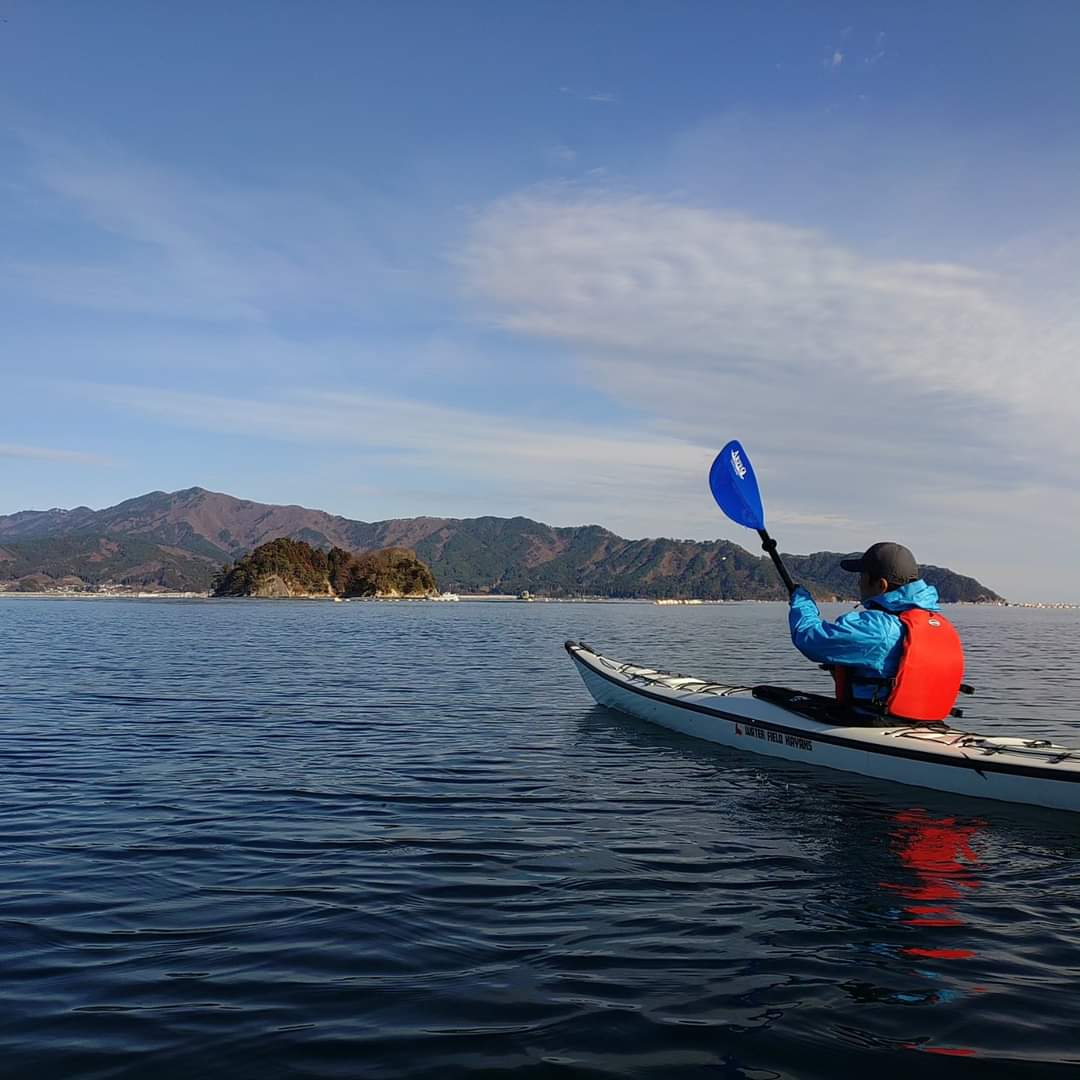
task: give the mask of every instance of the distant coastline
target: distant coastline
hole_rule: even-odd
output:
[[[307,594],[288,597],[215,597],[208,592],[132,591],[45,590],[30,592],[0,589],[0,599],[29,600],[204,600],[218,602],[289,600],[309,602],[334,602],[334,597],[320,594]],[[788,605],[786,600],[763,598],[688,601],[664,604],[648,597],[612,597],[594,596],[572,597],[548,597],[538,596],[529,601],[542,604],[597,604],[706,607],[758,604]],[[948,607],[992,607],[1034,610],[1063,611],[1080,611],[1080,603],[1058,602],[1020,602],[948,601]],[[346,602],[387,604],[404,603],[443,603],[438,596],[378,597],[352,597]],[[465,603],[525,603],[515,594],[458,594],[459,601]],[[822,600],[824,604],[850,605],[851,601],[846,599]]]

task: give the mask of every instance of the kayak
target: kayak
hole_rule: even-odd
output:
[[[944,724],[912,724],[888,717],[875,717],[868,723],[833,699],[780,687],[736,687],[614,660],[577,641],[564,644],[591,695],[601,705],[694,737],[733,748],[932,790],[1068,811],[1080,811],[1080,749],[1058,746],[1046,740],[984,735],[961,731]]]

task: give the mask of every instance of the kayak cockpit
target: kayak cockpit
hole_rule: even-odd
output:
[[[759,685],[752,688],[752,694],[756,698],[778,706],[788,711],[823,724],[841,727],[883,727],[894,728],[905,722],[876,710],[849,706],[828,696],[769,685]],[[918,726],[938,733],[950,731],[945,723],[923,723]]]

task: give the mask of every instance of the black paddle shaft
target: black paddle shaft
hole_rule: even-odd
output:
[[[762,547],[770,556],[775,567],[790,595],[794,592],[796,586],[789,574],[777,550],[777,542],[771,537],[766,529],[756,530],[762,541]]]

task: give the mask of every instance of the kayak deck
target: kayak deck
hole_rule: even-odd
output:
[[[913,724],[876,717],[871,723],[824,697],[781,688],[736,686],[615,660],[580,642],[567,641],[566,646],[593,698],[600,704],[701,739],[741,749],[928,788],[1080,812],[1080,749],[1057,745],[1049,740],[987,735],[955,729],[945,724]]]

